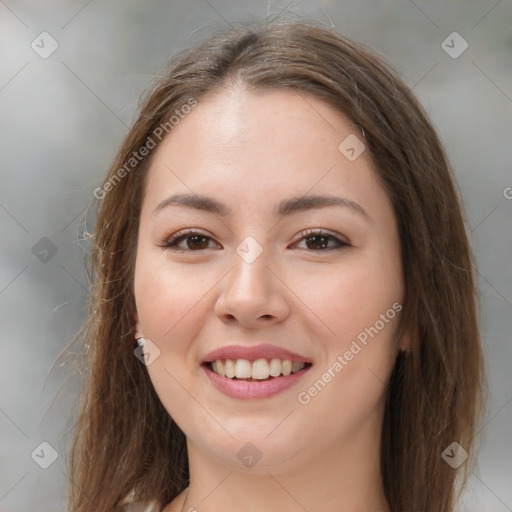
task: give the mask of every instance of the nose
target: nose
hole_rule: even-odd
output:
[[[289,303],[287,299],[287,289],[281,276],[280,280],[277,272],[269,267],[270,262],[265,249],[257,259],[249,263],[240,257],[238,253],[234,252],[232,260],[231,270],[223,281],[223,286],[214,307],[215,314],[225,323],[236,324],[246,328],[256,328],[270,325],[281,322],[289,315]]]

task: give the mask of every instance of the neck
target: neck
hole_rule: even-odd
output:
[[[182,507],[183,511],[213,512],[220,510],[227,512],[242,510],[252,512],[264,510],[268,512],[279,511],[353,512],[360,511],[390,512],[384,494],[380,469],[380,436],[369,437],[369,432],[359,431],[349,443],[338,443],[311,459],[301,459],[297,454],[285,463],[273,466],[256,465],[245,470],[220,464],[218,460],[207,456],[200,448],[189,441],[188,446],[190,466],[190,488]],[[368,438],[377,440],[369,443]]]

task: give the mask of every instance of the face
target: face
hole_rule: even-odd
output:
[[[289,90],[253,93],[239,88],[204,97],[177,125],[157,149],[149,170],[141,214],[135,273],[136,331],[145,337],[149,355],[147,371],[164,406],[187,436],[189,450],[224,466],[244,469],[245,455],[262,456],[255,467],[264,470],[290,467],[370,442],[375,443],[381,427],[385,387],[402,340],[396,338],[404,291],[397,226],[389,199],[375,177],[368,150],[356,157],[365,138],[347,118],[319,99]],[[174,195],[188,195],[183,199],[169,200]]]

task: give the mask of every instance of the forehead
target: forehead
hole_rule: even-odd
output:
[[[169,133],[157,149],[149,171],[145,201],[155,205],[173,192],[207,194],[222,198],[224,202],[260,210],[269,202],[276,203],[284,196],[304,195],[310,192],[339,194],[368,204],[385,206],[387,198],[375,179],[370,156],[364,149],[357,159],[349,159],[344,151],[347,140],[355,142],[357,152],[363,147],[364,139],[359,129],[345,116],[329,104],[310,95],[290,89],[250,92],[243,88],[234,88],[202,97],[194,108]]]

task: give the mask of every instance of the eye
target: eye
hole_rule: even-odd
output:
[[[311,230],[306,230],[300,233],[301,238],[300,241],[306,241],[306,248],[317,252],[342,248],[351,246],[350,244],[331,234],[325,231],[310,229]]]
[[[182,231],[175,234],[168,238],[161,246],[162,247],[167,250],[171,250],[175,252],[196,252],[204,250],[208,248],[209,243],[212,239],[211,237],[197,230],[189,229],[191,230]],[[182,242],[186,242],[184,247]]]
[[[161,246],[166,250],[170,250],[174,252],[199,252],[208,249],[210,242],[214,240],[209,236],[198,230],[190,229],[191,230],[181,231],[169,237]],[[300,242],[305,241],[307,249],[317,252],[319,252],[352,246],[350,244],[331,234],[322,230],[311,229],[303,231],[299,234],[301,237]]]

